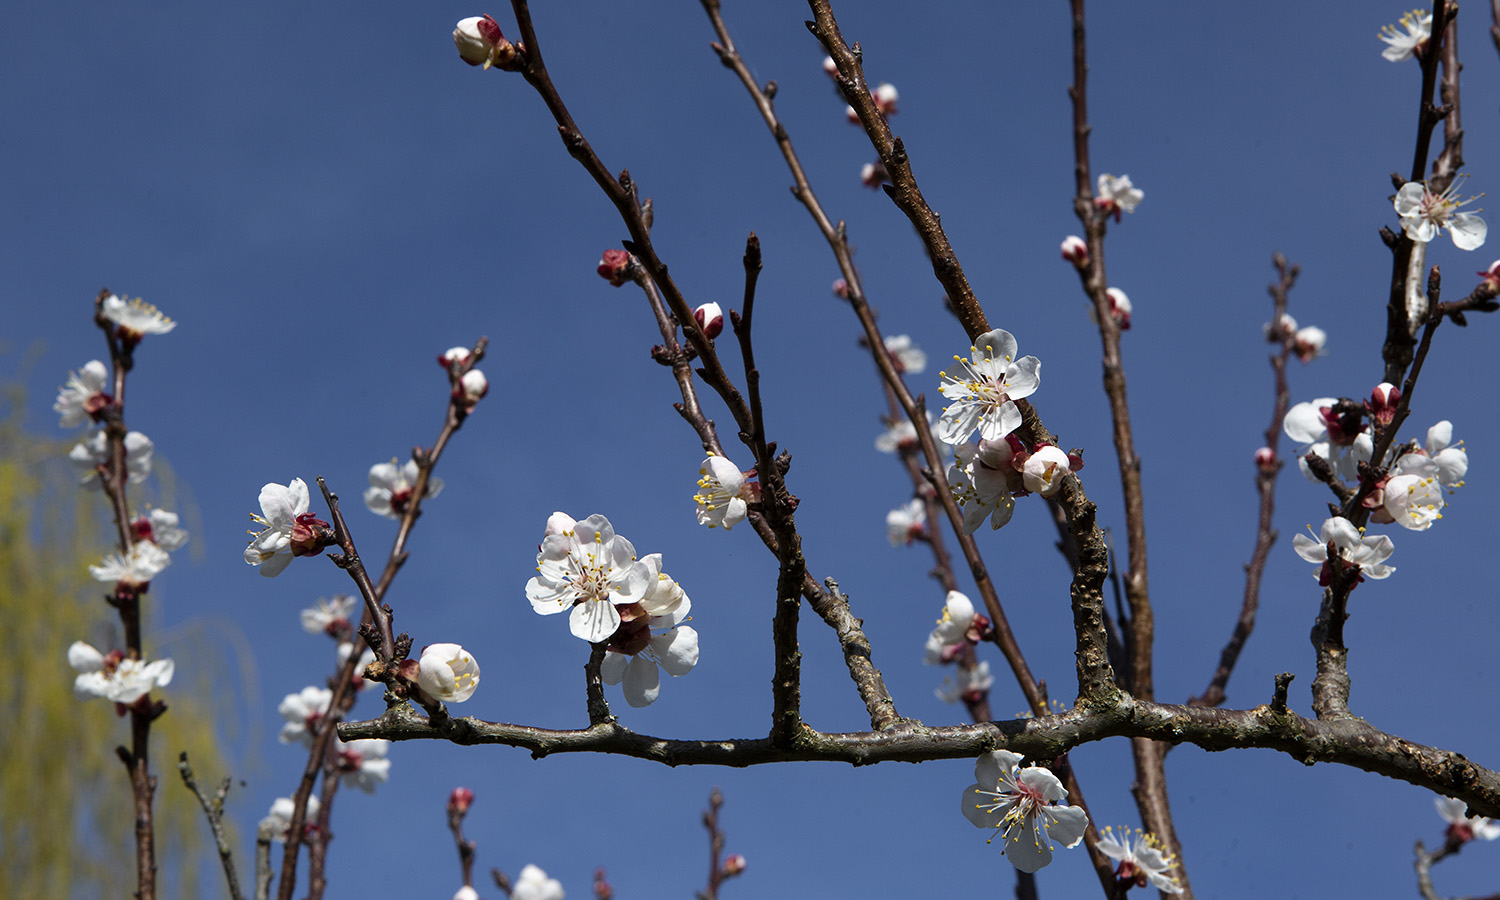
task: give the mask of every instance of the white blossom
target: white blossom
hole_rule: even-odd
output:
[[[331,599],[319,598],[312,607],[302,610],[300,614],[300,621],[303,628],[308,634],[332,633],[338,627],[348,628],[351,624],[350,616],[361,601],[353,595],[337,595]]]
[[[139,516],[131,522],[131,529],[138,541],[150,542],[165,551],[175,551],[185,545],[189,538],[188,532],[178,526],[180,520],[178,514],[153,507],[145,516]]]
[[[104,654],[85,642],[76,641],[68,648],[68,663],[79,672],[74,681],[75,696],[82,701],[98,697],[117,703],[128,705],[138,701],[156,687],[165,687],[172,679],[175,669],[173,660],[165,659],[149,662],[129,658],[119,651]]]
[[[102,429],[95,431],[71,449],[68,455],[69,462],[81,472],[81,484],[87,487],[98,488],[102,486],[100,466],[108,466],[110,459],[109,435]],[[133,431],[127,434],[124,439],[126,473],[129,484],[139,484],[147,478],[151,471],[154,443],[142,433]]]
[[[1017,345],[1015,338],[1004,329],[997,329],[980,336],[972,350],[971,360],[955,357],[961,369],[956,377],[940,372],[942,394],[952,402],[944,410],[937,424],[936,433],[947,443],[956,444],[967,440],[977,429],[984,440],[998,441],[1021,425],[1021,414],[1015,401],[1029,396],[1038,389],[1040,362],[1034,355],[1016,359]]]
[[[908,417],[901,417],[888,426],[887,430],[876,437],[874,444],[878,451],[888,453],[919,447],[919,441],[916,429]],[[927,421],[935,442],[940,445],[944,443],[933,426],[933,415],[930,410],[925,412]]]
[[[472,696],[480,680],[480,670],[474,658],[462,646],[452,643],[436,643],[423,648],[419,663],[418,686],[434,699],[444,702],[464,702]]]
[[[570,628],[573,634],[586,641],[597,642],[608,638],[620,625],[621,617],[617,607],[639,602],[651,586],[651,571],[637,559],[633,545],[622,536],[616,535],[606,516],[595,514],[560,534],[549,534],[544,537],[537,559],[537,575],[528,581],[525,594],[537,613],[547,615],[569,612]]]
[[[138,297],[128,301],[116,295],[111,295],[103,301],[102,311],[105,318],[116,324],[118,335],[128,343],[138,342],[144,335],[168,333],[176,327],[176,322],[163,314],[153,305]]]
[[[953,704],[968,696],[983,695],[993,686],[994,678],[991,673],[988,661],[978,661],[972,668],[965,669],[961,667],[957,670],[957,680],[946,676],[941,685],[935,689],[936,696],[945,703]]]
[[[98,581],[115,584],[121,589],[138,589],[145,586],[170,563],[170,555],[151,541],[136,541],[126,555],[115,553],[106,555],[99,565],[88,566],[91,576]]]
[[[1341,559],[1360,567],[1362,576],[1372,579],[1384,579],[1395,571],[1395,567],[1382,564],[1393,552],[1393,544],[1388,536],[1365,537],[1349,520],[1342,517],[1330,517],[1323,524],[1319,541],[1300,534],[1293,537],[1294,551],[1306,561],[1319,564],[1319,583],[1325,586],[1329,583],[1330,574],[1327,544],[1333,543]]]
[[[1450,828],[1465,829],[1471,837],[1491,841],[1500,838],[1500,822],[1481,816],[1467,816],[1468,804],[1461,800],[1444,796],[1434,797],[1437,811],[1441,818],[1450,824]]]
[[[105,392],[109,378],[108,370],[100,360],[91,360],[77,372],[69,372],[67,384],[60,388],[53,408],[60,416],[60,426],[67,428],[78,426],[88,421],[94,412],[107,405],[110,399]]]
[[[888,539],[893,546],[902,546],[911,542],[918,536],[924,533],[927,518],[925,502],[920,498],[914,498],[905,504],[889,511],[886,517],[886,524]]]
[[[915,375],[925,371],[927,360],[926,354],[915,343],[909,335],[884,336],[883,342],[898,372]]]
[[[294,799],[289,797],[280,797],[273,802],[267,817],[263,818],[259,824],[260,833],[268,836],[274,841],[284,843],[287,839],[294,810]],[[304,825],[316,821],[321,805],[317,796],[309,794],[304,815]]]
[[[371,467],[368,474],[369,486],[365,489],[363,497],[365,504],[370,511],[387,518],[398,519],[407,511],[419,472],[416,460],[409,460],[402,466],[395,457],[390,462],[378,463]],[[443,481],[435,476],[429,476],[424,496],[428,498],[436,497],[443,489]]]
[[[1175,856],[1166,852],[1161,842],[1154,834],[1123,828],[1117,830],[1107,826],[1099,837],[1098,848],[1104,855],[1121,863],[1117,877],[1123,880],[1137,878],[1141,887],[1148,883],[1164,893],[1173,894],[1183,893],[1179,880],[1165,874],[1176,865]]]
[[[1384,25],[1377,37],[1388,45],[1381,54],[1387,61],[1398,62],[1412,57],[1415,51],[1427,43],[1431,36],[1432,16],[1431,11],[1421,10],[1414,10],[1403,15],[1396,25]]]
[[[309,522],[317,522],[308,513],[310,500],[307,486],[301,478],[295,478],[286,486],[274,483],[264,485],[258,498],[263,514],[251,516],[252,520],[263,527],[261,531],[252,533],[252,539],[243,554],[247,564],[260,567],[260,573],[267,577],[273,577],[281,573],[298,553],[295,544],[307,540],[306,529]]]
[[[391,762],[387,757],[390,741],[383,739],[369,739],[357,740],[346,743],[335,737],[335,751],[340,780],[347,786],[355,787],[366,793],[373,794],[376,786],[388,780]]]
[[[955,654],[955,648],[967,641],[968,630],[975,620],[975,609],[971,600],[964,593],[955,590],[948,592],[942,613],[925,644],[924,663],[931,665],[950,662]]]
[[[661,554],[650,554],[640,562],[648,572],[648,587],[638,604],[620,608],[622,619],[621,625],[610,637],[609,647],[600,668],[601,679],[606,685],[622,684],[627,703],[633,707],[644,707],[654,702],[659,694],[660,680],[659,669],[664,669],[673,677],[684,675],[695,667],[699,657],[698,635],[695,629],[682,624],[688,617],[692,603],[680,586],[661,570]]]
[[[980,756],[975,767],[975,782],[963,791],[961,813],[976,827],[992,829],[1004,840],[1006,857],[1022,872],[1034,872],[1051,863],[1054,840],[1071,849],[1081,841],[1088,824],[1087,814],[1079,807],[1059,805],[1068,795],[1058,778],[1047,769],[1035,766],[1018,768],[1023,756],[1006,750],[995,750]]]
[[[727,531],[747,517],[749,502],[758,498],[758,485],[747,481],[740,469],[728,459],[711,453],[700,466],[696,492],[693,498],[697,505],[697,521],[711,528],[722,527]]]
[[[352,683],[356,691],[363,692],[371,689],[378,683],[364,678],[362,674],[368,665],[374,662],[376,658],[374,651],[366,646],[356,662]],[[351,641],[342,641],[337,646],[337,655],[341,664],[347,661],[353,650],[355,644]]]
[[[332,690],[315,686],[307,686],[297,693],[286,695],[278,706],[278,712],[286,720],[279,733],[280,743],[291,743],[298,742],[311,746],[317,728],[328,712],[332,698]]]
[[[1326,397],[1296,404],[1289,409],[1283,421],[1283,432],[1304,446],[1298,451],[1300,469],[1309,480],[1318,481],[1304,459],[1307,454],[1316,455],[1328,461],[1339,478],[1348,481],[1357,478],[1358,462],[1369,462],[1373,454],[1373,440],[1364,423],[1358,424],[1358,431],[1351,433],[1346,430],[1346,421],[1335,413],[1337,398]]]
[[[1107,214],[1113,213],[1118,220],[1121,212],[1133,213],[1136,207],[1144,198],[1143,192],[1134,187],[1128,174],[1118,177],[1106,173],[1098,176],[1095,204]]]
[[[1462,181],[1461,177],[1440,194],[1432,194],[1422,182],[1406,182],[1394,198],[1394,209],[1401,218],[1404,233],[1410,240],[1426,244],[1448,227],[1455,246],[1463,250],[1474,250],[1484,243],[1487,231],[1486,223],[1476,215],[1457,211],[1475,199],[1459,200],[1456,192]]]
[[[947,479],[955,501],[964,512],[963,533],[972,534],[988,517],[996,531],[1008,523],[1013,515],[1015,503],[1008,473],[1013,473],[1013,451],[1007,440],[960,444],[955,450],[955,462],[948,470]]]

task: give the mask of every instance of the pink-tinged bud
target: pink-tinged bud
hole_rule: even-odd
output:
[[[831,290],[835,296],[845,299],[849,299],[849,286],[847,282],[844,278],[838,278],[832,283]]]
[[[460,346],[451,348],[438,356],[437,359],[438,364],[444,368],[450,370],[455,366],[463,365],[468,359],[470,355],[469,349],[465,347]]]
[[[1087,244],[1082,238],[1074,235],[1068,235],[1061,244],[1061,252],[1062,258],[1070,262],[1077,268],[1082,269],[1088,264],[1089,256]]]
[[[633,260],[629,253],[620,249],[610,249],[604,251],[597,268],[598,274],[605,279],[613,286],[620,286],[629,279],[628,271]]]
[[[471,66],[482,66],[487,69],[496,65],[505,66],[514,61],[516,54],[515,46],[503,37],[498,23],[489,15],[472,17],[461,20],[452,34],[461,59]]]
[[[851,124],[857,125],[861,123],[857,111],[851,106],[846,106],[845,115],[847,121]]]
[[[467,411],[472,411],[479,401],[488,393],[488,383],[486,377],[480,369],[472,369],[463,375],[455,392],[455,396],[461,399]]]
[[[1129,330],[1131,326],[1131,314],[1134,308],[1125,293],[1120,288],[1112,287],[1107,289],[1106,293],[1110,303],[1110,312],[1121,331]]]
[[[721,868],[721,872],[726,877],[732,877],[741,874],[747,866],[747,860],[742,854],[732,854],[726,857]]]
[[[723,330],[724,318],[720,307],[717,303],[711,302],[697,307],[694,312],[694,317],[699,326],[703,331],[706,337],[711,340],[717,337]]]
[[[450,814],[465,815],[474,800],[474,791],[464,787],[456,787],[450,794],[447,807]]]
[[[992,630],[990,618],[980,613],[975,613],[968,628],[965,633],[965,638],[968,642],[976,645],[989,638]]]
[[[831,77],[836,78],[839,74],[836,62],[829,56],[825,56],[822,65],[823,70]]]
[[[1500,285],[1500,259],[1494,262],[1484,271],[1477,273],[1488,282],[1493,284]]]
[[[1277,470],[1278,464],[1276,454],[1271,448],[1263,446],[1257,449],[1254,454],[1254,463],[1261,472],[1269,474],[1273,473]]]
[[[882,162],[866,163],[861,169],[860,178],[862,184],[866,187],[874,189],[883,183],[890,181],[889,174]]]
[[[1079,471],[1084,467],[1083,450],[1080,448],[1073,448],[1068,451],[1069,469],[1075,473]]]
[[[1382,382],[1373,389],[1370,400],[1366,402],[1366,408],[1372,420],[1382,426],[1390,424],[1394,417],[1401,395],[1400,389],[1391,384]]]
[[[897,112],[897,104],[899,97],[897,90],[894,86],[888,83],[882,83],[873,90],[871,94],[877,106],[884,115],[888,116]]]

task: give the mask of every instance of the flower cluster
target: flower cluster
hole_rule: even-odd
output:
[[[1075,453],[1068,453],[1051,444],[1039,443],[1030,449],[1017,435],[1010,434],[999,440],[982,440],[977,443],[966,442],[955,448],[955,461],[946,475],[955,500],[964,511],[964,533],[972,533],[988,518],[996,530],[1009,522],[1014,509],[1014,497],[1034,493],[1049,499],[1060,490],[1066,476],[1081,469],[1084,461]]]
[[[632,543],[616,533],[607,518],[597,513],[580,522],[557,511],[548,520],[537,562],[537,574],[526,585],[526,593],[536,613],[548,615],[569,611],[571,633],[591,643],[606,643],[607,650],[600,676],[608,684],[622,683],[627,702],[633,707],[647,706],[658,698],[661,668],[676,677],[687,673],[698,663],[697,631],[683,624],[692,605],[684,590],[662,570],[660,553],[637,560]]]
[[[108,435],[104,429],[95,431],[69,451],[68,460],[79,471],[81,482],[85,487],[101,488],[110,462],[111,454]],[[144,481],[151,473],[154,444],[148,437],[136,430],[126,434],[123,440],[125,453],[125,467],[128,484],[138,484]]]
[[[280,743],[299,743],[310,747],[316,735],[320,724],[327,715],[332,701],[332,690],[309,685],[299,692],[286,695],[278,706],[278,712],[285,720],[279,734]]]
[[[533,864],[528,864],[522,868],[517,880],[511,889],[510,900],[564,900],[564,891],[559,881],[549,877],[545,871]]]
[[[1046,768],[1036,766],[1020,767],[1023,756],[1007,750],[996,750],[979,757],[975,767],[975,783],[965,789],[962,796],[962,814],[976,827],[991,829],[1004,841],[1004,853],[1016,868],[1024,872],[1034,872],[1051,863],[1054,840],[1070,849],[1080,843],[1088,825],[1088,816],[1081,808],[1061,804],[1068,796],[1058,778]]]
[[[1369,462],[1373,454],[1373,440],[1363,420],[1363,408],[1353,402],[1336,398],[1319,398],[1309,402],[1298,403],[1289,409],[1283,420],[1283,432],[1303,446],[1298,450],[1300,469],[1309,480],[1318,480],[1306,461],[1307,454],[1317,456],[1328,462],[1337,476],[1346,482],[1355,479],[1359,462]]]
[[[1324,354],[1327,336],[1325,331],[1315,326],[1309,326],[1299,329],[1297,322],[1291,315],[1283,314],[1278,323],[1265,323],[1264,330],[1268,341],[1279,344],[1289,343],[1292,351],[1304,364]]]

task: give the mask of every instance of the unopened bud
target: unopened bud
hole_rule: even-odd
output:
[[[832,283],[831,290],[835,296],[845,299],[849,299],[849,286],[847,281],[842,277],[837,279]]]
[[[1275,473],[1277,466],[1277,460],[1275,452],[1271,448],[1263,446],[1257,449],[1254,454],[1254,458],[1255,464],[1259,470],[1265,473]]]
[[[1400,389],[1391,384],[1383,382],[1375,387],[1372,391],[1370,400],[1365,404],[1372,420],[1382,426],[1390,424],[1394,417],[1401,395]]]
[[[1326,333],[1321,329],[1315,326],[1308,326],[1297,331],[1293,337],[1293,350],[1301,362],[1305,364],[1322,355],[1327,339]]]
[[[716,303],[710,302],[697,307],[694,312],[694,317],[699,326],[703,331],[706,337],[711,340],[715,338],[722,332],[724,319],[720,306]]]
[[[1121,331],[1129,330],[1131,326],[1131,315],[1133,307],[1129,299],[1121,289],[1115,287],[1107,288],[1106,294],[1110,302],[1110,312]]]
[[[1054,496],[1061,487],[1064,476],[1072,472],[1068,455],[1058,447],[1051,445],[1040,446],[1027,460],[1022,475],[1025,488],[1047,498]]]
[[[473,791],[464,787],[456,787],[450,794],[447,807],[450,814],[465,815],[472,803],[474,798]]]
[[[334,533],[330,523],[317,518],[310,513],[304,513],[295,517],[290,534],[290,547],[294,557],[319,555],[324,547],[335,543]]]
[[[486,377],[480,369],[472,369],[463,375],[454,396],[461,399],[467,411],[472,411],[479,401],[488,393],[488,383]]]
[[[613,891],[612,887],[606,880],[606,875],[605,870],[601,867],[594,872],[593,890],[596,900],[612,900],[613,896]]]
[[[897,104],[899,97],[897,90],[894,86],[888,83],[883,83],[872,90],[871,94],[877,106],[884,115],[888,116],[897,112]]]
[[[822,65],[823,70],[831,77],[837,78],[838,74],[838,68],[836,62],[829,56],[825,56]]]
[[[610,249],[604,251],[597,267],[598,274],[605,279],[613,286],[620,286],[629,279],[628,270],[632,261],[630,254],[623,250],[617,249]]]
[[[469,348],[459,346],[451,348],[438,356],[437,363],[445,368],[451,369],[455,365],[461,365],[466,362],[470,354]]]
[[[1073,448],[1068,451],[1069,469],[1075,473],[1079,471],[1084,467],[1083,450],[1080,448]]]
[[[1082,269],[1088,264],[1089,256],[1087,244],[1083,239],[1075,235],[1069,235],[1061,242],[1061,252],[1062,258],[1070,262],[1077,268]]]
[[[743,872],[747,866],[747,860],[742,854],[732,854],[726,857],[721,868],[722,874],[726,877],[733,877]]]
[[[1500,286],[1500,260],[1496,260],[1486,270],[1478,273],[1485,281],[1493,285]]]
[[[461,20],[452,34],[461,59],[472,66],[482,66],[487,69],[496,65],[505,66],[514,61],[516,54],[515,46],[503,37],[498,23],[489,15],[472,17]]]

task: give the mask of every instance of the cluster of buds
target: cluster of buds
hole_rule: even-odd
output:
[[[1295,319],[1284,313],[1277,322],[1264,324],[1264,330],[1267,340],[1274,344],[1287,345],[1303,364],[1324,354],[1327,337],[1326,332],[1315,326],[1299,328]]]
[[[458,23],[453,33],[454,42],[462,60],[472,66],[481,66],[486,69],[493,67],[506,69],[514,66],[518,53],[516,45],[504,38],[498,23],[489,14],[479,17],[465,18]]]
[[[633,270],[638,263],[632,255],[622,249],[606,249],[602,254],[596,270],[599,276],[603,278],[613,286],[618,287],[632,279]]]
[[[460,346],[451,348],[437,357],[438,364],[446,369],[449,373],[452,384],[452,399],[461,406],[465,414],[472,412],[482,398],[487,394],[488,384],[486,376],[470,362],[471,351],[467,348]]]

